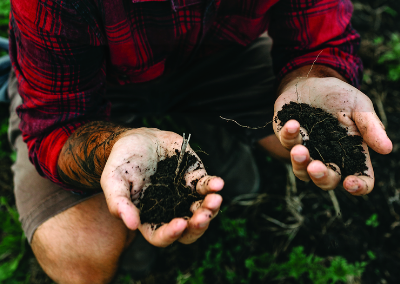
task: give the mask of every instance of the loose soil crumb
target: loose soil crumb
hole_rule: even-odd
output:
[[[179,169],[178,175],[175,174],[178,162],[180,152],[176,149],[176,154],[163,160],[158,162],[156,173],[150,177],[151,181],[151,185],[146,189],[140,199],[139,205],[141,222],[152,224],[152,228],[156,229],[165,223],[169,222],[173,219],[179,217],[191,217],[192,215],[190,208],[193,202],[204,199],[204,197],[188,186],[186,186],[186,182],[184,176],[188,168],[194,165],[199,160],[193,155],[185,152],[181,163]],[[198,180],[191,181],[195,189],[198,181]]]
[[[340,169],[343,178],[349,175],[359,174],[364,175],[367,168],[365,163],[366,159],[362,146],[363,140],[361,136],[351,135],[347,135],[347,129],[341,126],[336,118],[322,109],[313,107],[304,103],[291,102],[283,106],[282,110],[278,112],[275,122],[277,122],[277,117],[280,121],[279,126],[282,127],[285,123],[291,119],[297,120],[300,124],[308,133],[309,140],[303,140],[303,144],[309,150],[310,156],[314,159],[323,161],[325,163],[335,163]],[[338,171],[333,165],[331,168],[336,171]],[[304,138],[304,133],[301,134]]]

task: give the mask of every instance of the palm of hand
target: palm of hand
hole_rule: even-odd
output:
[[[164,225],[155,231],[151,228],[151,224],[141,224],[138,209],[135,205],[142,191],[150,185],[150,178],[156,171],[158,162],[174,154],[176,149],[180,149],[183,140],[181,136],[172,132],[163,131],[156,129],[141,128],[132,130],[124,137],[115,143],[102,174],[101,183],[111,214],[122,219],[128,228],[132,230],[139,229],[147,240],[156,246],[165,246],[178,239],[183,242],[188,243],[194,241],[203,233],[206,228],[198,228],[200,224],[208,223],[218,212],[222,200],[220,196],[212,193],[221,190],[224,182],[219,178],[208,176],[201,161],[189,168],[184,178],[189,187],[192,180],[199,179],[196,190],[203,195],[207,195],[202,204],[195,204],[191,207],[194,213],[191,219],[187,220],[180,218],[173,219],[170,223]],[[197,156],[189,146],[186,150]]]
[[[277,100],[275,104],[275,116],[278,111],[281,110],[283,105],[292,101],[306,103],[316,107],[321,108],[335,116],[342,125],[348,129],[348,134],[353,135],[360,135],[364,138],[363,146],[366,157],[367,173],[368,177],[360,176],[348,176],[343,182],[344,188],[355,195],[367,194],[372,190],[374,182],[374,175],[370,159],[367,145],[371,147],[376,151],[382,154],[386,154],[390,152],[392,147],[391,143],[386,134],[380,121],[374,111],[373,106],[369,98],[358,90],[344,82],[335,78],[299,78],[285,89],[282,94]],[[308,151],[304,146],[299,145],[302,141],[301,135],[299,134],[300,126],[297,121],[291,120],[286,123],[280,130],[274,121],[274,129],[283,146],[291,150],[291,158],[294,172],[296,176],[302,180],[307,180],[312,179],[316,185],[325,190],[329,190],[335,188],[340,181],[340,176],[325,165],[319,161],[311,161]]]

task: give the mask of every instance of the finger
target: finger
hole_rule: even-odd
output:
[[[219,212],[222,201],[222,197],[217,194],[210,194],[200,203],[194,203],[191,209],[194,215],[189,220],[188,228],[184,232],[179,240],[179,242],[186,244],[192,243],[204,234],[205,231],[208,227],[210,222]]]
[[[223,187],[224,186],[224,182],[221,177],[211,176],[207,176],[209,175],[202,177],[198,182],[196,188],[198,193],[202,195],[207,195],[207,194],[220,191]]]
[[[140,223],[139,209],[133,204],[130,198],[130,187],[129,182],[111,177],[103,177],[102,175],[101,184],[102,188],[105,195],[106,200],[110,213],[117,218],[121,218],[127,227],[131,230],[136,230]]]
[[[370,193],[373,189],[374,183],[374,179],[370,177],[364,176],[356,176],[353,175],[346,177],[343,183],[343,187],[350,193],[357,196],[364,195]]]
[[[117,196],[119,197],[116,197],[109,203],[109,207],[110,213],[118,218],[121,218],[129,230],[136,230],[138,227],[140,223],[140,216],[139,209],[127,198],[123,196]],[[112,208],[116,206],[116,209]],[[110,209],[111,206],[112,209]]]
[[[201,207],[197,210],[196,211],[193,216],[189,219],[187,228],[179,239],[179,242],[186,244],[189,244],[194,242],[204,234],[204,233],[207,229],[213,217],[213,213],[209,210]]]
[[[336,188],[339,183],[341,179],[340,173],[338,173],[339,169],[336,165],[332,164],[330,164],[338,170],[336,171],[332,170],[334,169],[329,168],[322,162],[318,160],[314,160],[308,165],[307,170],[310,177],[314,183],[315,185],[324,190],[331,190]]]
[[[139,229],[146,240],[153,245],[159,247],[165,247],[171,244],[181,237],[182,233],[184,232],[188,225],[188,221],[182,218],[174,218],[171,222],[167,223],[156,229],[152,228],[152,226],[147,223],[139,226]]]
[[[347,191],[353,195],[364,195],[369,193],[373,190],[375,178],[374,180],[374,173],[369,153],[368,148],[364,142],[363,144],[364,153],[366,157],[366,162],[367,170],[364,174],[366,175],[356,175],[358,176],[353,175],[346,177],[343,182],[343,186]]]
[[[211,211],[214,218],[218,213],[220,208],[223,200],[221,195],[217,194],[208,194],[205,198],[204,200],[198,201],[192,204],[191,208],[190,209],[193,214],[200,208],[205,208]]]
[[[308,149],[304,146],[300,145],[295,145],[290,152],[291,159],[293,171],[296,177],[303,181],[308,181],[311,179],[310,178],[307,171],[307,167],[310,161],[310,157]]]
[[[388,137],[382,123],[376,114],[373,108],[371,101],[369,99],[364,101],[359,102],[355,110],[352,114],[354,121],[362,136],[364,140],[372,149],[381,154],[387,154],[391,152],[393,147],[391,140]]]
[[[286,148],[290,149],[294,146],[298,144],[302,144],[302,137],[300,133],[300,123],[295,120],[289,120],[282,128],[280,132],[279,133],[279,139],[282,145]]]

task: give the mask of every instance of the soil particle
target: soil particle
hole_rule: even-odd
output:
[[[283,106],[282,110],[278,112],[277,117],[280,121],[279,126],[282,127],[288,121],[292,119],[298,120],[299,124],[308,132],[309,140],[303,140],[303,144],[309,151],[311,157],[316,160],[320,160],[325,163],[334,163],[339,167],[342,175],[342,179],[349,175],[357,174],[366,175],[367,166],[365,165],[366,157],[362,147],[363,140],[361,136],[351,135],[347,135],[347,129],[341,126],[336,118],[332,115],[319,108],[313,107],[307,104],[292,102]],[[330,166],[331,169],[338,171],[334,166]]]
[[[158,162],[157,167],[157,171],[150,178],[151,184],[144,192],[139,201],[140,217],[142,223],[148,223],[152,224],[152,228],[156,229],[163,224],[171,221],[172,219],[182,217],[190,217],[194,214],[190,210],[191,205],[196,201],[205,199],[189,186],[186,186],[186,182],[184,176],[188,168],[195,164],[199,160],[193,155],[185,151],[177,176],[175,172],[178,164],[178,160],[180,152],[176,151],[174,155]],[[198,180],[195,180],[190,183],[196,188]]]

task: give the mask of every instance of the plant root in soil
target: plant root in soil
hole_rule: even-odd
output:
[[[194,189],[187,185],[184,176],[187,170],[198,161],[197,157],[187,152],[182,155],[176,149],[176,154],[163,160],[158,162],[156,173],[150,177],[152,183],[143,193],[139,200],[140,217],[142,223],[150,223],[154,229],[159,228],[162,224],[170,222],[173,218],[190,217],[194,214],[190,210],[191,205],[198,200],[203,200],[204,196],[201,195],[195,190],[198,180],[193,180],[191,183]],[[181,161],[178,168],[178,160],[182,160]]]
[[[274,119],[277,124],[280,119],[279,127],[283,127],[286,122],[292,119],[296,119],[307,132],[309,138],[304,140],[305,134],[301,132],[303,139],[303,144],[309,151],[311,157],[316,160],[320,160],[326,164],[333,163],[338,166],[343,180],[346,176],[355,174],[364,175],[367,168],[365,163],[366,157],[362,145],[363,140],[361,136],[353,135],[348,135],[347,129],[340,125],[337,119],[332,115],[320,108],[316,108],[304,103],[289,102],[291,104],[285,104]],[[329,167],[338,172],[335,166],[329,165]]]

